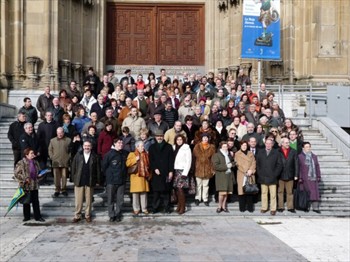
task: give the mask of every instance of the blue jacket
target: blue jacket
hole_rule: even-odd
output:
[[[127,172],[126,162],[128,154],[129,154],[126,150],[122,149],[123,150],[118,151],[113,148],[104,156],[102,163],[102,171],[105,177],[105,180],[106,184],[119,185],[125,184],[126,180]]]

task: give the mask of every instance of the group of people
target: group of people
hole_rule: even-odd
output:
[[[91,67],[80,91],[75,81],[71,81],[69,88],[60,90],[58,98],[50,94],[50,86],[38,99],[35,109],[29,97],[24,98],[24,104],[19,111],[17,120],[9,126],[8,137],[12,144],[15,168],[14,178],[31,193],[35,220],[42,220],[38,199],[39,171],[49,167],[53,170],[55,189],[52,197],[67,196],[67,177],[74,183],[75,209],[74,223],[82,219],[83,202],[85,198],[85,220],[90,223],[94,189],[97,185],[106,188],[108,211],[111,222],[121,220],[126,182],[130,180],[130,190],[134,215],[172,211],[171,200],[177,203],[176,213],[182,214],[186,212],[186,196],[194,194],[196,207],[202,202],[209,207],[212,194],[218,203],[216,213],[229,212],[227,204],[234,192],[238,194],[239,210],[253,212],[256,196],[244,193],[243,186],[247,181],[259,184],[261,192],[261,213],[270,211],[271,215],[284,211],[284,193],[286,197],[288,211],[295,212],[293,204],[293,189],[297,183],[310,192],[314,211],[319,212],[319,192],[320,170],[317,158],[311,151],[310,143],[304,142],[301,130],[289,119],[285,117],[283,111],[274,100],[274,94],[266,90],[265,84],[261,84],[259,90],[254,94],[248,78],[241,69],[236,77],[228,76],[226,81],[220,73],[216,76],[210,72],[207,76],[184,73],[183,78],[175,77],[172,81],[165,69],[161,69],[160,76],[156,78],[154,73],[149,74],[146,81],[140,73],[135,82],[130,70],[125,70],[125,76],[119,82],[112,69],[100,80]],[[30,209],[27,205],[23,210],[25,220],[30,219]],[[38,119],[38,110],[42,121],[35,132],[34,126]],[[148,192],[152,192],[152,204],[148,206]]]

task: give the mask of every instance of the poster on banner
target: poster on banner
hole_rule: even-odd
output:
[[[242,37],[242,43],[241,58],[250,58],[272,60],[280,60],[280,0],[244,0],[243,5]]]

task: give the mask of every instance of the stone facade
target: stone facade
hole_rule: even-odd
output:
[[[106,69],[105,58],[106,39],[110,33],[106,27],[106,2],[126,3],[130,4],[151,3],[147,0],[52,0],[48,1],[36,0],[0,0],[1,27],[0,32],[0,100],[6,102],[7,89],[37,89],[49,85],[56,91],[66,86],[70,79],[81,81],[89,66],[93,66],[100,76]],[[262,81],[273,84],[297,84],[312,83],[316,85],[335,84],[350,84],[350,58],[349,49],[350,27],[350,2],[346,0],[327,0],[319,1],[299,0],[291,1],[281,0],[281,61],[262,61]],[[226,0],[188,0],[188,4],[203,4],[205,8],[205,63],[203,67],[206,72],[222,72],[236,76],[239,68],[243,68],[255,84],[258,80],[257,60],[240,59],[241,42],[242,12],[242,0],[231,1],[239,5],[229,5],[227,10],[218,10],[219,3],[226,3]],[[157,3],[178,3],[174,0],[158,0]]]

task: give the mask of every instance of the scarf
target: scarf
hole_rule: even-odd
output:
[[[204,141],[200,142],[202,143],[203,150],[204,148],[205,150],[209,148],[209,143],[207,142],[202,142]]]
[[[29,171],[30,177],[32,180],[36,180],[37,179],[37,175],[38,171],[36,168],[34,160],[29,160],[28,158],[29,167]]]
[[[64,133],[68,134],[69,132],[68,128],[68,124],[64,123],[63,125]]]
[[[221,149],[220,148],[220,152],[224,155],[225,159],[226,165],[230,163],[231,163],[231,161],[228,155],[228,152],[224,151]],[[225,173],[231,173],[231,170],[228,168]]]
[[[309,153],[305,153],[306,158],[305,159],[305,164],[308,168],[308,179],[311,181],[316,181],[316,179],[315,164],[312,157],[312,153],[310,151]]]
[[[244,152],[241,148],[242,154],[243,152],[246,156],[248,152],[248,150],[247,148]]]
[[[147,178],[150,175],[149,170],[149,160],[148,153],[145,151],[144,150],[141,154],[138,150],[135,150],[135,155],[138,156],[139,156],[139,160],[137,161],[138,169],[138,176]]]
[[[179,147],[176,143],[175,147],[174,156],[175,159],[180,149],[183,145],[183,144],[180,146]]]

